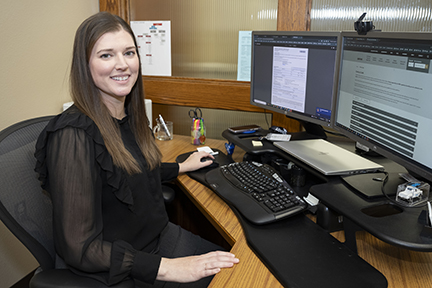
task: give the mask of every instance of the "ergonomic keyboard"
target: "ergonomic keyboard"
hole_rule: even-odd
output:
[[[250,161],[244,161],[221,166],[206,173],[206,181],[213,190],[227,202],[233,206],[247,219],[255,224],[264,224],[273,222],[296,214],[308,208],[308,205],[296,193],[284,179],[278,174],[274,168],[268,165]]]

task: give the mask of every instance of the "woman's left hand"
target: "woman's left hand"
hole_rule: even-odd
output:
[[[188,172],[192,171],[208,166],[212,164],[212,161],[207,161],[201,162],[201,159],[205,157],[209,157],[213,159],[215,158],[212,155],[208,153],[203,151],[198,151],[200,152],[195,152],[190,155],[184,162],[180,163],[179,164],[179,173]]]
[[[158,274],[156,279],[162,281],[185,283],[197,281],[202,278],[210,276],[219,273],[224,268],[232,268],[235,264],[239,263],[239,259],[232,253],[219,251],[215,251],[206,254],[179,258],[162,258],[159,268]]]

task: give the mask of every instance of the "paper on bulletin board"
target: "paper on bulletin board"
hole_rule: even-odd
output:
[[[252,31],[239,31],[238,57],[237,80],[240,81],[250,81],[251,71],[251,51],[252,43],[251,41]]]
[[[170,21],[131,21],[131,27],[135,35],[141,60],[142,72],[143,75],[159,76],[171,76],[171,30]]]

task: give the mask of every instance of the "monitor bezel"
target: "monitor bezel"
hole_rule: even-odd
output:
[[[297,120],[304,125],[309,123],[312,124],[319,125],[323,127],[331,128],[333,127],[334,117],[335,99],[337,91],[337,85],[339,66],[340,68],[339,62],[340,56],[339,52],[340,42],[340,31],[252,31],[251,67],[250,99],[251,105],[282,114],[289,118]],[[318,119],[312,118],[303,114],[279,109],[274,107],[261,104],[253,101],[254,97],[254,59],[255,47],[253,42],[255,35],[273,35],[302,36],[312,36],[337,37],[337,46],[335,59],[335,63],[333,87],[333,92],[331,104],[331,113],[330,122],[326,122]]]
[[[343,31],[340,38],[339,71],[337,81],[337,87],[335,100],[333,129],[350,139],[359,143],[365,146],[372,151],[377,153],[401,165],[410,173],[414,176],[432,183],[432,167],[428,167],[396,152],[379,143],[371,142],[357,135],[338,125],[337,118],[338,103],[340,98],[339,91],[341,80],[343,73],[342,69],[343,61],[343,55],[344,49],[343,45],[345,37],[374,38],[398,39],[417,40],[430,40],[432,44],[432,32],[382,32],[378,31],[374,32],[370,32],[366,35],[360,35],[356,32],[347,32]]]

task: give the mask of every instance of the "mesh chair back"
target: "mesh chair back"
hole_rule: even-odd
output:
[[[50,198],[44,194],[40,186],[37,173],[34,170],[36,162],[34,155],[36,139],[52,117],[48,116],[24,121],[11,126],[0,132],[0,218],[8,228],[29,250],[34,256],[41,266],[42,270],[54,268],[55,254],[52,229],[52,206]]]

